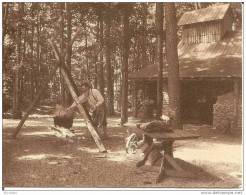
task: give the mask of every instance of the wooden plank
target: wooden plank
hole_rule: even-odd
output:
[[[183,130],[173,130],[173,132],[157,132],[147,133],[144,131],[140,129],[136,130],[152,138],[161,139],[165,141],[166,140],[182,140],[191,139],[195,139],[200,137],[199,135],[192,132],[193,133]]]

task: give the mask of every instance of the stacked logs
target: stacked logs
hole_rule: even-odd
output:
[[[232,92],[219,96],[218,97],[216,102],[213,106],[213,126],[217,128],[215,129],[219,129],[224,130],[231,127],[233,120],[233,92]]]

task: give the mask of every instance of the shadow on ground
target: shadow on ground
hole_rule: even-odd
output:
[[[241,178],[237,179],[224,173],[220,170],[220,166],[226,169],[221,162],[213,162],[207,161],[201,162],[197,161],[181,160],[179,153],[177,153],[177,162],[186,170],[188,170],[196,176],[195,178],[188,178],[166,177],[161,183],[155,184],[155,180],[158,174],[159,167],[144,166],[140,168],[136,168],[135,163],[142,158],[140,151],[133,155],[126,154],[125,149],[125,139],[128,127],[123,127],[117,126],[119,120],[114,117],[113,126],[109,126],[109,132],[110,138],[103,141],[108,151],[107,155],[99,153],[97,148],[87,129],[78,125],[81,121],[75,122],[75,131],[76,137],[70,141],[57,138],[49,128],[52,123],[52,118],[39,118],[28,121],[17,139],[13,139],[11,136],[14,132],[17,121],[3,121],[3,186],[8,187],[101,187],[148,187],[177,188],[236,188],[240,186],[241,182]],[[177,146],[176,151],[181,151],[200,146],[200,142],[209,144],[215,140],[206,136],[207,138],[194,141],[186,141]],[[233,172],[240,172],[241,162],[232,165],[229,161],[227,165]],[[186,154],[184,156],[190,155],[194,158],[196,154]],[[211,150],[216,150],[216,148],[211,148]],[[231,144],[235,143],[234,140]]]

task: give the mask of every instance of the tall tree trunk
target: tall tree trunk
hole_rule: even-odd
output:
[[[25,67],[23,67],[19,70],[21,71],[22,78],[21,76],[20,87],[20,99],[22,106],[24,102],[23,101],[23,95],[27,93],[24,92],[26,91],[25,87],[26,79],[26,74]],[[28,31],[26,27],[24,30],[24,34],[23,41],[24,39],[23,46],[23,52],[22,57],[23,61],[27,61],[26,58],[26,51],[27,35],[27,31]]]
[[[98,66],[99,66],[98,59],[98,55],[99,53],[95,51],[93,51],[94,60],[93,64],[94,63],[95,72],[94,73],[95,77],[94,78],[94,88],[98,89]],[[96,42],[99,47],[100,44],[100,23],[98,19],[97,21],[97,25],[96,38]]]
[[[31,64],[30,79],[30,87],[31,99],[35,98],[34,97],[34,75],[35,71],[34,58],[34,23],[32,23],[31,32],[31,47],[30,45],[31,49],[30,47],[31,51]]]
[[[111,50],[110,37],[111,21],[110,14],[108,14],[106,18],[105,16],[105,22],[106,26],[105,33],[105,46],[106,46],[105,50],[106,68],[107,87],[107,110],[109,115],[113,115],[114,113],[114,100],[113,79],[111,63]]]
[[[64,62],[65,58],[64,60],[64,12],[63,14],[64,7],[64,3],[60,3],[60,48],[62,60]],[[62,74],[60,70],[60,87],[61,101],[62,105],[66,106],[65,105],[65,84],[63,78],[61,74]]]
[[[98,16],[100,32],[99,31],[100,41],[100,55],[99,59],[100,57],[99,75],[98,82],[99,80],[99,89],[102,95],[104,96],[104,71],[103,64],[104,66],[103,59],[103,53],[104,41],[102,40],[104,40],[103,36],[104,38],[103,31],[104,31],[103,28],[103,16],[102,12],[99,12],[99,16]]]
[[[13,96],[13,118],[16,119],[21,118],[20,101],[20,82],[21,74],[20,76],[21,58],[21,38],[22,24],[22,20],[24,9],[24,3],[18,3],[18,11],[19,15],[18,19],[17,36],[17,65],[15,68],[14,73],[14,77]]]
[[[142,67],[147,66],[149,62],[148,63],[147,52],[147,36],[146,38],[147,32],[146,34],[147,23],[148,7],[148,6],[147,2],[145,2],[141,4],[142,6],[143,15],[142,22],[143,29],[143,33],[141,37],[141,50],[142,58],[141,62]]]
[[[66,10],[67,26],[67,42],[66,46],[67,44],[66,53],[67,51],[66,62],[67,69],[69,73],[70,75],[71,73],[71,63],[72,49],[72,45],[70,44],[71,40],[72,30],[72,21],[71,4],[69,3],[64,4],[66,5]],[[66,104],[69,105],[72,103],[72,98],[68,90],[66,90]]]
[[[125,6],[127,6],[123,11],[123,51],[122,76],[122,92],[121,111],[121,125],[122,125],[128,121],[128,111],[127,113],[128,107],[128,66],[129,48],[129,9],[127,5]]]
[[[35,94],[36,94],[39,88],[39,80],[41,72],[40,69],[41,69],[40,64],[40,21],[39,10],[37,10],[37,28],[36,26],[37,30],[37,40],[36,51],[37,61],[36,59],[37,65],[36,63],[37,67],[36,68],[37,74],[35,74]]]
[[[87,25],[85,22],[85,28],[84,26],[85,30],[85,50],[86,64],[86,80],[89,80],[90,76],[90,70],[89,63],[88,48],[88,40],[87,29]]]
[[[163,87],[162,82],[163,84],[162,74],[163,76],[163,28],[164,10],[163,3],[156,3],[156,21],[157,39],[157,57],[158,69],[157,88],[157,117],[160,117],[162,114],[163,94],[162,93]]]
[[[97,79],[98,71],[98,59],[96,54],[94,51],[93,57],[94,55],[93,59],[94,57],[94,62],[93,62],[95,70],[94,75],[95,75],[94,80],[94,88],[96,88],[97,90],[98,86],[98,77]]]
[[[168,83],[169,103],[170,115],[172,119],[172,124],[173,128],[181,128],[180,111],[180,91],[179,70],[179,64],[177,48],[177,26],[176,13],[175,4],[173,3],[166,3],[165,6],[166,31],[166,52],[167,56],[168,72]]]

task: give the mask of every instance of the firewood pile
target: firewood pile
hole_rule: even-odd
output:
[[[230,124],[231,125],[233,118],[233,93],[231,92],[218,97],[217,101],[214,105],[214,109],[213,127],[214,125],[217,129],[221,129],[224,130],[225,128],[229,128]]]

